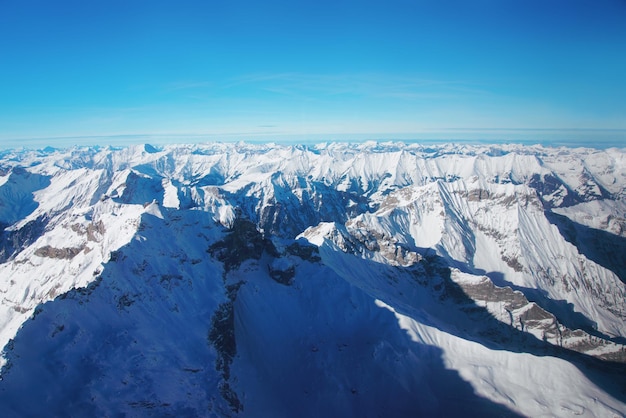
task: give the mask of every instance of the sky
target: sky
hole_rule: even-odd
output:
[[[323,139],[402,139],[577,138],[591,143],[599,137],[626,144],[626,0],[443,0],[385,1],[319,0],[315,1],[187,0],[0,0],[0,147],[117,141],[131,141],[135,138],[238,140]]]

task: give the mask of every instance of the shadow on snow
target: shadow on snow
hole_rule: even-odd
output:
[[[96,415],[221,416],[235,415],[218,390],[224,377],[216,368],[216,350],[207,337],[218,306],[227,299],[222,266],[205,251],[220,236],[198,210],[174,222],[145,215],[140,230],[144,240],[135,240],[113,254],[99,278],[86,288],[76,289],[40,306],[5,349],[7,361],[0,384],[0,415],[7,417],[30,415]],[[245,406],[240,415],[305,416],[339,415],[350,416],[466,416],[469,410],[484,416],[518,416],[505,407],[476,395],[470,384],[444,365],[441,348],[412,341],[391,312],[376,305],[373,297],[345,281],[319,262],[300,262],[292,287],[272,281],[263,265],[275,256],[265,252],[261,259],[245,262],[232,273],[244,281],[234,304],[234,331],[237,349],[232,368],[231,384]],[[184,244],[184,235],[207,235],[193,245]],[[157,239],[162,243],[155,247],[149,244]]]

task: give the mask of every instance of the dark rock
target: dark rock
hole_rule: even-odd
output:
[[[229,232],[223,240],[212,245],[207,251],[223,263],[226,272],[238,267],[245,261],[249,259],[259,260],[265,251],[272,255],[277,256],[278,252],[271,241],[263,236],[256,228],[255,224],[248,220],[236,218]]]
[[[35,250],[35,255],[42,257],[58,259],[72,259],[84,249],[84,247],[57,248],[46,245]]]

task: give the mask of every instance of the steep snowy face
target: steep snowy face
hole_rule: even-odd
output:
[[[320,144],[312,147],[238,144],[112,148],[3,152],[0,157],[0,343],[4,347],[0,407],[3,416],[39,415],[48,410],[62,416],[75,410],[88,415],[142,414],[274,416],[367,415],[463,415],[469,403],[483,415],[597,415],[618,416],[626,410],[623,381],[626,333],[626,151],[514,146],[424,146],[398,143]],[[38,368],[40,358],[50,358],[43,371]],[[448,384],[459,393],[453,400],[447,391]],[[77,395],[71,401],[57,386]],[[34,387],[31,394],[20,394],[24,386]]]
[[[526,293],[529,298],[547,309],[554,310],[563,323],[604,333],[610,336],[624,336],[625,288],[620,276],[619,257],[613,263],[606,258],[589,257],[566,236],[562,234],[562,229],[573,222],[564,217],[559,218],[544,209],[535,191],[526,185],[500,184],[484,184],[459,180],[452,183],[439,183],[404,188],[389,194],[376,212],[363,214],[350,220],[347,225],[359,234],[372,231],[383,237],[390,237],[417,252],[433,249],[452,265],[468,273],[485,274],[500,285],[507,285]],[[618,253],[624,254],[623,239],[605,233],[618,249]],[[557,305],[559,299],[573,305],[574,313]],[[590,245],[590,250],[600,253],[607,243]],[[585,322],[575,312],[581,314],[589,320]]]

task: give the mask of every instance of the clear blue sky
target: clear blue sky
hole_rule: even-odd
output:
[[[206,0],[202,1],[78,0],[0,0],[0,145],[15,144],[14,139],[122,135],[210,135],[228,137],[272,138],[279,135],[399,137],[415,135],[472,136],[489,129],[626,130],[626,0],[504,0],[354,1],[350,0],[284,1]]]

